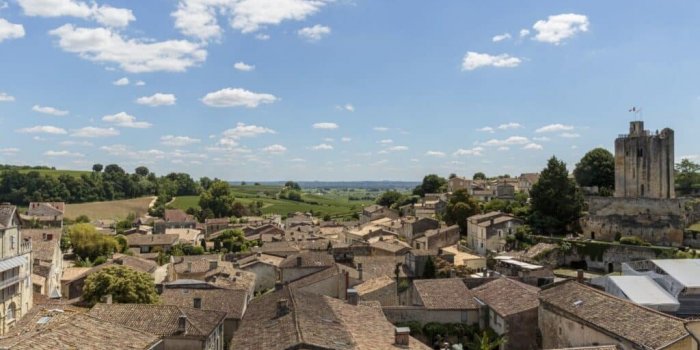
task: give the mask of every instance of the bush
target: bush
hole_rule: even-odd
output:
[[[396,324],[396,327],[409,327],[411,336],[415,336],[423,334],[422,333],[422,328],[423,328],[420,322],[416,321],[409,321],[405,322],[401,322]]]
[[[84,224],[75,224],[68,229],[68,233],[70,236],[70,241],[73,248],[73,252],[79,257],[85,260],[88,259],[94,261],[100,256],[110,256],[119,249],[119,243],[112,237],[98,233],[92,225],[82,223]]]
[[[619,241],[621,245],[622,244],[630,245],[643,246],[650,246],[652,245],[641,238],[636,236],[627,236],[625,237],[621,237]]]

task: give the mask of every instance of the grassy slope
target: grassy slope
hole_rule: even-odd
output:
[[[144,215],[147,211],[150,203],[154,197],[143,197],[132,199],[100,202],[96,202],[75,204],[67,204],[65,217],[73,219],[80,215],[87,215],[91,220],[102,219],[122,219],[127,217],[129,213],[134,213],[138,216]]]
[[[22,174],[28,173],[32,171],[35,171],[41,174],[50,176],[57,177],[63,174],[72,175],[70,176],[79,177],[84,174],[89,175],[92,171],[69,170],[61,170],[39,169],[19,169],[18,171]]]

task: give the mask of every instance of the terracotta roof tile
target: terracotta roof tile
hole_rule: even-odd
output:
[[[505,317],[535,308],[539,307],[539,301],[538,296],[539,288],[503,277],[472,289],[471,291],[474,296],[491,307],[497,313],[501,316]]]
[[[469,309],[477,309],[478,305],[474,299],[471,292],[460,278],[449,278],[445,279],[414,280],[414,286],[424,306],[428,309],[456,309],[460,310]]]

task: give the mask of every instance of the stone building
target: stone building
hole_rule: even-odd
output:
[[[649,130],[644,130],[644,123],[640,121],[631,121],[629,134],[619,136],[615,141],[615,197],[650,198],[675,198],[674,183],[674,130],[667,128],[652,134]]]
[[[19,215],[15,206],[4,203],[0,205],[0,296],[0,335],[4,335],[17,324],[17,320],[24,316],[33,306],[33,301],[31,276],[33,263],[32,258],[32,242],[22,240],[21,232],[18,228],[20,224]]]

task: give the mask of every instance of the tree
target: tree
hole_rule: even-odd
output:
[[[234,198],[230,191],[230,187],[228,183],[220,180],[215,180],[211,185],[208,190],[204,191],[200,194],[199,204],[202,210],[211,210],[211,211],[215,217],[228,217],[232,215],[233,209]]]
[[[297,183],[293,181],[287,181],[284,186],[285,187],[289,189],[300,191],[301,189],[300,185]]]
[[[89,217],[87,215],[81,214],[75,219],[75,223],[89,223],[90,221]]]
[[[397,191],[392,190],[390,191],[384,192],[376,201],[377,204],[382,206],[389,207],[390,207],[401,200],[402,196],[402,194]]]
[[[431,174],[424,177],[422,184],[416,187],[413,192],[415,196],[416,195],[423,197],[428,193],[437,193],[446,191],[447,180],[446,179],[435,174]]]
[[[468,345],[467,349],[472,350],[489,350],[498,349],[502,345],[506,343],[506,338],[488,334],[493,332],[484,331],[481,335],[479,334],[475,334],[475,338],[473,342]]]
[[[605,149],[601,148],[595,148],[584,155],[578,164],[577,163],[573,173],[577,183],[581,186],[586,187],[590,187],[597,186],[604,193],[609,193],[614,190],[615,180],[615,161],[613,155]]]
[[[448,179],[452,179],[457,178],[457,174],[455,173],[450,173],[449,177],[448,178]]]
[[[92,166],[92,170],[97,173],[101,172],[103,169],[103,165],[98,163],[97,163]]]
[[[685,158],[680,163],[676,164],[676,176],[675,181],[679,194],[683,195],[687,195],[692,193],[695,187],[700,186],[700,165]]]
[[[145,177],[146,175],[147,177],[150,172],[148,168],[144,166],[140,166],[135,169],[135,173],[139,175]]]
[[[112,295],[112,301],[116,303],[154,304],[158,302],[158,296],[153,279],[149,274],[137,271],[124,266],[110,266],[89,275],[85,282],[83,300],[93,305],[99,301],[101,297],[108,295]]]
[[[458,224],[462,233],[466,233],[467,227],[467,218],[478,213],[479,206],[476,200],[468,194],[467,190],[461,189],[454,192],[450,198],[445,211],[444,219],[448,225]]]
[[[109,256],[119,250],[119,244],[115,239],[109,236],[101,234],[96,231],[95,227],[89,224],[82,223],[80,224],[75,224],[68,229],[68,232],[73,251],[76,255],[84,260],[88,259],[94,261],[100,256],[104,257]]]
[[[486,180],[486,175],[482,172],[478,172],[473,175],[473,180]]]
[[[433,279],[436,277],[437,273],[435,264],[433,261],[432,257],[428,257],[425,264],[422,278],[427,279]]]
[[[530,191],[532,213],[530,217],[531,226],[542,232],[564,234],[569,226],[573,225],[580,218],[583,207],[583,196],[573,180],[568,178],[568,173],[566,165],[563,161],[559,161],[556,157],[552,157],[548,162],[547,168],[542,171],[539,181],[533,185]]]

